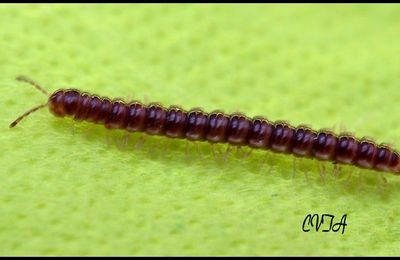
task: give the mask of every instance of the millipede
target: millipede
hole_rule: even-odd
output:
[[[207,141],[211,143],[228,143],[235,146],[248,146],[255,149],[263,149],[278,153],[291,154],[297,157],[302,157],[341,164],[346,164],[368,169],[387,172],[400,175],[400,158],[398,153],[389,146],[384,144],[378,145],[369,138],[358,139],[350,134],[342,134],[338,135],[329,130],[324,129],[317,131],[303,125],[294,127],[284,121],[271,122],[264,117],[255,117],[251,119],[241,113],[225,114],[219,110],[209,113],[197,108],[187,111],[177,106],[164,107],[158,103],[151,103],[147,105],[137,101],[127,103],[120,99],[111,99],[80,91],[76,89],[60,89],[51,94],[46,91],[37,83],[25,76],[18,76],[16,80],[28,83],[47,96],[48,99],[46,103],[33,108],[23,114],[10,124],[11,128],[15,126],[23,119],[32,113],[46,106],[55,117],[71,117],[75,120],[80,121],[84,120],[98,124],[102,124],[108,129],[124,129],[130,132],[142,132],[152,135],[161,135],[171,138],[179,138],[191,141]]]

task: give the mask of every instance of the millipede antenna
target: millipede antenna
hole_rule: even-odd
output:
[[[20,121],[32,113],[42,108],[47,106],[49,104],[47,103],[40,105],[29,110],[22,115],[20,116],[9,125],[10,128],[12,128],[16,126]]]
[[[29,84],[33,86],[41,92],[47,96],[49,96],[48,92],[45,90],[37,83],[31,79],[25,76],[21,76],[23,75],[19,76],[15,79],[18,81],[24,82]]]
[[[9,126],[11,128],[15,127],[18,123],[32,113],[48,105],[48,102],[44,103],[46,104],[42,104],[31,109],[27,111],[12,122]],[[41,87],[41,86],[31,79],[25,76],[19,76],[15,79],[18,81],[24,82],[29,84],[33,86],[42,93],[46,95],[47,96],[49,96],[48,92]]]

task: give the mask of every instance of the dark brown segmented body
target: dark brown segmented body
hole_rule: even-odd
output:
[[[125,129],[129,131],[140,131],[152,135],[164,135],[171,138],[184,138],[195,141],[208,141],[212,143],[228,142],[233,145],[247,145],[251,147],[271,150],[275,152],[291,154],[300,157],[305,157],[345,164],[350,164],[360,167],[400,174],[400,159],[398,153],[384,145],[377,145],[372,141],[365,139],[358,140],[350,135],[337,135],[328,130],[315,131],[305,126],[293,127],[287,123],[280,121],[273,123],[262,117],[257,117],[250,119],[241,114],[226,115],[218,110],[208,114],[200,109],[193,109],[188,111],[172,106],[166,109],[156,102],[146,106],[139,102],[132,102],[127,104],[120,100],[111,100],[80,92],[73,89],[67,90],[59,90],[50,96],[48,105],[51,112],[58,117],[70,116],[77,120],[85,120],[104,125],[111,129]]]

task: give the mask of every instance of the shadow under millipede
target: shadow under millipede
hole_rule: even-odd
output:
[[[257,175],[256,178],[264,179],[266,186],[271,176],[292,181],[294,186],[302,186],[306,188],[313,186],[322,186],[335,192],[339,189],[341,194],[374,194],[382,198],[388,199],[394,191],[400,189],[400,181],[387,181],[386,176],[381,176],[376,171],[359,169],[345,165],[339,166],[339,171],[336,176],[333,164],[329,162],[323,162],[279,154],[264,150],[252,150],[248,148],[240,148],[245,150],[236,155],[236,148],[227,144],[211,144],[203,142],[185,142],[185,140],[167,138],[139,133],[127,133],[121,130],[106,130],[101,126],[83,122],[78,123],[70,119],[64,121],[54,117],[52,121],[53,128],[63,134],[70,133],[72,138],[81,138],[90,143],[97,143],[106,150],[113,152],[131,153],[136,159],[140,157],[144,159],[163,161],[168,165],[172,160],[181,162],[183,167],[190,165],[206,169],[209,169],[210,165],[220,174],[225,175],[222,179],[227,181],[236,179],[245,178],[248,174]],[[250,150],[249,156],[245,153]],[[123,163],[117,161],[114,163]]]

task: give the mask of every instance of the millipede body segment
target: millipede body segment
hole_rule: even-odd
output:
[[[386,145],[378,145],[366,138],[358,139],[349,134],[337,135],[328,130],[315,131],[305,126],[292,127],[284,121],[271,122],[262,117],[249,118],[242,114],[238,113],[227,115],[219,111],[207,113],[200,109],[194,109],[186,111],[176,106],[166,108],[157,103],[145,105],[139,102],[126,103],[121,100],[111,100],[107,98],[80,92],[75,89],[60,89],[50,95],[47,103],[32,109],[13,122],[9,127],[14,127],[19,121],[37,109],[47,106],[51,113],[58,117],[63,117],[67,116],[79,121],[84,120],[103,125],[110,129],[124,129],[131,132],[141,131],[151,135],[162,135],[172,138],[182,138],[193,141],[207,141],[213,143],[227,143],[238,146],[248,146],[254,148],[270,150],[274,152],[290,154],[299,157],[313,158],[324,161],[330,161],[341,164],[350,164],[359,167],[389,172],[400,175],[400,158],[397,152]],[[17,77],[18,80],[27,82],[33,85],[44,93],[47,93],[31,80],[25,77]]]

